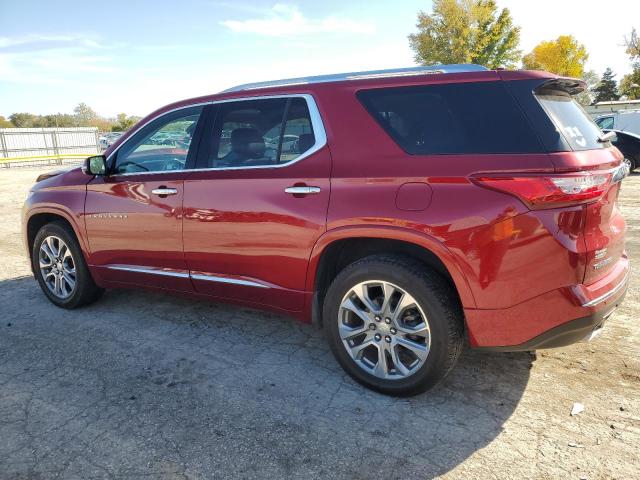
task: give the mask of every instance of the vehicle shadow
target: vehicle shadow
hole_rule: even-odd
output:
[[[142,475],[248,477],[414,478],[429,478],[446,473],[495,440],[523,396],[534,354],[491,354],[466,351],[446,381],[431,392],[409,398],[392,398],[364,389],[345,375],[332,357],[320,329],[276,315],[231,306],[138,291],[110,291],[94,305],[70,312],[49,305],[31,277],[0,281],[0,302],[4,309],[0,333],[0,411],[10,412],[0,452],[10,475],[58,473],[61,465],[82,478],[97,469],[113,476],[138,478]]]

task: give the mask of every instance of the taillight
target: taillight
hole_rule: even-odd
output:
[[[483,175],[471,178],[475,183],[481,186],[514,195],[519,198],[532,209],[552,208],[596,201],[606,193],[611,184],[612,172],[586,172],[573,174],[517,176]]]

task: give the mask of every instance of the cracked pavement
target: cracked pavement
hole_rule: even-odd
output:
[[[109,290],[97,304],[75,311],[60,310],[47,301],[30,273],[20,239],[20,209],[29,187],[41,169],[0,169],[0,251],[4,259],[0,266],[0,479],[281,478],[525,478],[626,479],[640,476],[640,334],[639,330],[640,174],[626,179],[620,200],[629,225],[627,248],[634,264],[630,290],[622,307],[610,318],[601,337],[592,343],[532,353],[490,354],[466,351],[447,380],[432,392],[407,399],[390,398],[364,389],[344,374],[331,355],[321,331],[288,318],[237,307],[133,290]],[[572,418],[569,413],[574,402],[583,402],[586,411]]]

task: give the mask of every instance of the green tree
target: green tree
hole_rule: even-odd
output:
[[[54,128],[59,127],[57,128],[73,127],[77,125],[77,120],[73,115],[67,114],[58,113],[54,114],[45,115],[44,118],[47,127]]]
[[[615,77],[616,76],[610,68],[607,68],[603,74],[601,79],[597,86],[593,90],[595,97],[594,102],[596,103],[604,101],[614,101],[619,99],[620,97],[617,92],[618,89]]]
[[[636,66],[632,72],[632,73],[625,75],[621,80],[619,85],[619,89],[620,93],[630,100],[635,100],[640,99],[640,66]]]
[[[15,126],[8,120],[3,116],[0,116],[0,128],[11,128]]]
[[[640,99],[640,40],[635,29],[633,28],[629,37],[625,37],[626,51],[632,61],[633,71],[622,78],[619,87],[620,94],[631,100]]]
[[[36,115],[29,113],[14,113],[8,117],[9,119],[14,126],[18,128],[33,128],[34,124],[37,119]]]
[[[77,120],[77,126],[90,126],[93,122],[99,118],[98,114],[90,107],[84,103],[79,103],[74,109],[74,113]]]
[[[554,40],[541,42],[528,54],[523,57],[523,68],[531,70],[543,70],[563,76],[579,78],[583,77],[585,64],[588,58],[588,54],[585,47],[581,44],[572,36],[563,35]]]
[[[632,61],[640,61],[640,39],[639,39],[635,28],[633,28],[629,37],[625,37],[626,52],[630,57]]]
[[[124,113],[117,114],[116,123],[112,127],[112,131],[126,131],[136,123],[141,118],[132,116],[128,116]]]
[[[417,33],[409,35],[409,40],[416,62],[425,65],[459,63],[477,63],[490,68],[514,67],[521,58],[521,52],[518,48],[521,28],[514,26],[509,10],[504,8],[499,13],[495,0],[434,0],[431,15],[422,11],[418,12]]]
[[[593,91],[598,84],[600,79],[595,71],[589,70],[590,71],[585,71],[582,77],[586,84],[586,87],[584,91],[574,96],[574,99],[583,106],[587,106],[593,104],[595,96]]]

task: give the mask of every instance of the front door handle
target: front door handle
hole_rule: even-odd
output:
[[[169,188],[162,186],[160,187],[152,190],[152,193],[159,196],[164,197],[168,196],[169,195],[174,195],[178,193],[178,190],[174,188]]]
[[[321,188],[316,186],[293,186],[287,187],[284,191],[289,194],[296,195],[303,195],[316,194],[321,192]]]

